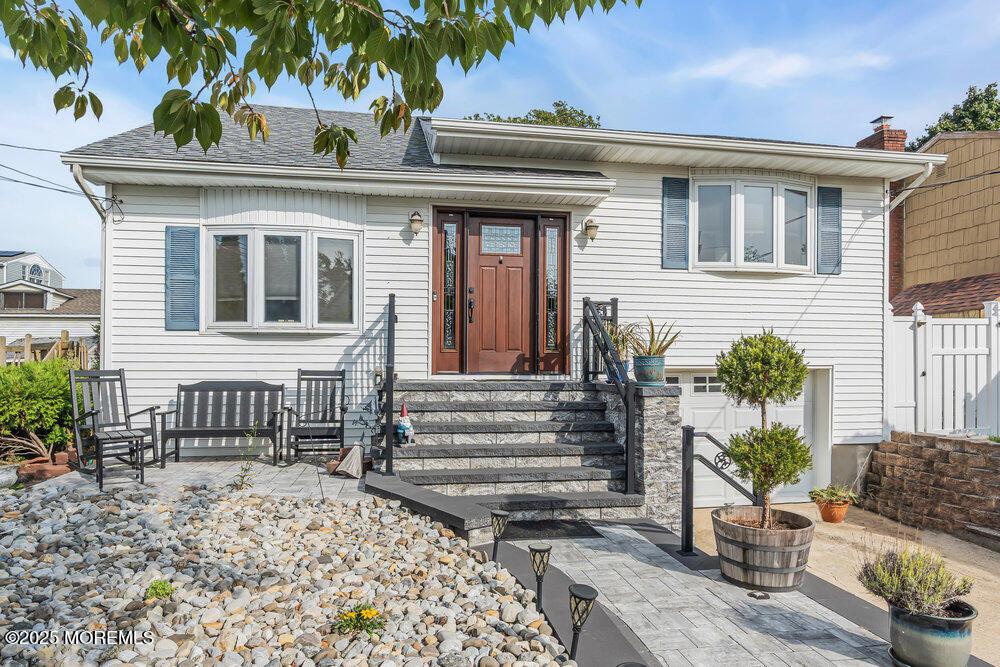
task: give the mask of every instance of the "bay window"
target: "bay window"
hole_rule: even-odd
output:
[[[707,269],[733,269],[753,271],[809,272],[813,231],[810,222],[815,204],[812,186],[790,182],[750,180],[713,180],[694,181],[691,193],[693,216],[692,240],[696,247],[695,266]]]
[[[289,229],[238,229],[208,228],[206,281],[209,328],[228,330],[303,331],[311,330],[356,331],[360,329],[360,278],[356,263],[360,247],[360,234],[351,232]]]

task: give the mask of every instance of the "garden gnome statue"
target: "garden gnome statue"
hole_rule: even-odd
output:
[[[406,403],[404,401],[401,408],[400,417],[397,423],[396,428],[397,441],[404,446],[415,444],[414,441],[414,430],[408,414]]]

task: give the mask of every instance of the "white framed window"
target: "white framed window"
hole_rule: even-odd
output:
[[[691,243],[694,267],[706,270],[725,269],[761,272],[779,272],[804,273],[812,271],[814,241],[815,189],[809,184],[779,180],[710,178],[693,180],[691,190]]]
[[[206,296],[208,330],[301,331],[315,330],[353,332],[360,331],[362,308],[362,275],[358,264],[362,246],[361,233],[335,230],[308,230],[293,228],[250,228],[208,227],[206,231],[203,278],[203,292]]]

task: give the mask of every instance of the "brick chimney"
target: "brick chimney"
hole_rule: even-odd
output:
[[[890,213],[889,226],[889,275],[888,296],[891,301],[902,290],[904,270],[904,206],[899,206]],[[871,121],[873,132],[855,145],[859,148],[894,151],[905,151],[907,132],[901,129],[892,129],[890,123],[893,117],[884,115]],[[890,182],[890,200],[895,197],[903,186],[903,181]]]

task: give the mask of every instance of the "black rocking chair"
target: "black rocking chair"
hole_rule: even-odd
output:
[[[121,368],[115,371],[96,371],[70,370],[70,376],[75,440],[80,472],[95,475],[101,492],[107,474],[113,470],[115,475],[134,478],[144,484],[144,458],[147,451],[151,452],[153,461],[157,461],[157,436],[155,420],[156,406],[133,412],[129,410],[124,372]],[[149,414],[149,427],[133,425],[132,418],[144,414]],[[105,461],[117,461],[128,466],[125,472],[118,474],[120,466],[108,467]],[[93,467],[85,465],[93,456]]]
[[[311,371],[299,369],[298,374],[295,407],[287,408],[291,416],[287,436],[288,462],[298,459],[301,453],[313,454],[337,451],[345,445],[345,419],[348,403],[346,395],[346,374],[344,370],[322,371]]]

